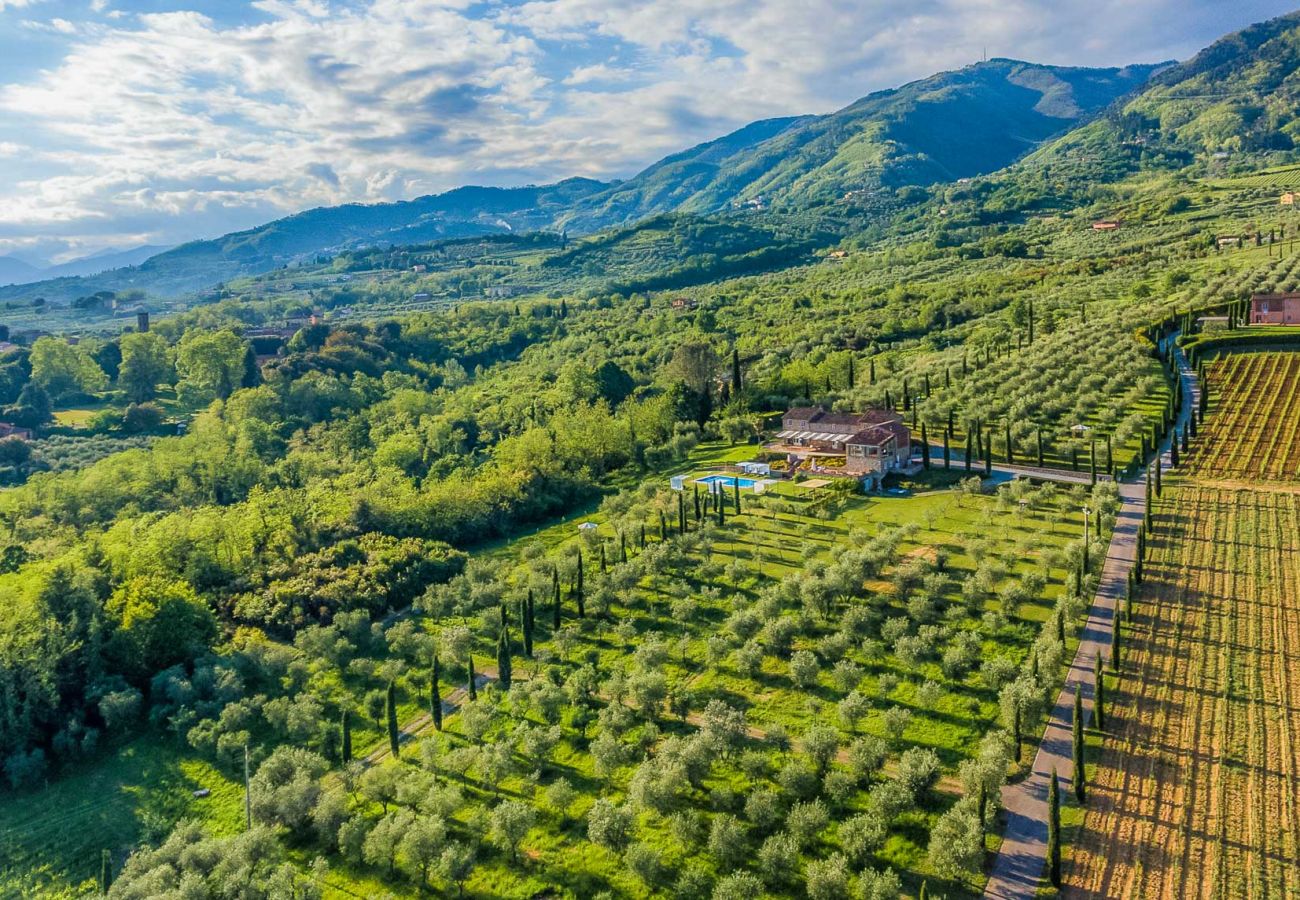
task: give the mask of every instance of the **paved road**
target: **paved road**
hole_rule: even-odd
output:
[[[1030,771],[1022,780],[1005,786],[1002,793],[1005,822],[1004,837],[983,897],[999,900],[1033,900],[1045,871],[1047,832],[1047,798],[1050,775],[1053,766],[1061,782],[1062,797],[1068,792],[1073,771],[1071,747],[1073,692],[1077,684],[1082,692],[1085,724],[1091,719],[1093,700],[1092,682],[1095,659],[1100,652],[1108,656],[1114,616],[1136,557],[1138,530],[1142,525],[1145,478],[1145,469],[1135,481],[1119,483],[1121,505],[1096,594],[1073,661],[1052,712]],[[1184,388],[1184,401],[1177,427],[1182,430],[1200,393],[1194,376],[1180,350],[1178,356]],[[1162,471],[1169,469],[1168,444],[1163,445],[1160,460]]]
[[[1012,465],[994,462],[991,467],[991,475],[986,478],[983,461],[972,459],[971,475],[977,475],[994,484],[1012,480],[1019,477],[1068,484],[1079,484],[1090,486],[1092,482],[1091,470],[1078,471],[1047,467]],[[951,451],[951,471],[965,473],[963,451]],[[942,445],[931,444],[932,468],[942,468]],[[1111,481],[1110,476],[1099,471],[1097,481]],[[921,457],[917,455],[914,460],[918,465]]]

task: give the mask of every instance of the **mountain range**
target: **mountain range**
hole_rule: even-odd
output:
[[[144,245],[122,251],[108,249],[56,265],[37,266],[13,256],[0,256],[0,285],[22,285],[57,278],[68,278],[94,275],[116,269],[138,265],[171,248],[155,245]]]
[[[466,187],[405,202],[316,208],[218,239],[190,242],[130,266],[87,277],[65,277],[0,290],[0,301],[39,297],[58,304],[98,291],[142,290],[165,297],[211,288],[220,282],[351,248],[424,243],[447,238],[548,229],[590,233],[667,213],[714,215],[740,209],[804,210],[860,202],[915,186],[954,181],[999,171],[1030,155],[1067,154],[1083,146],[1123,161],[1165,154],[1182,163],[1206,151],[1287,150],[1300,127],[1285,90],[1300,65],[1299,17],[1294,13],[1225,37],[1190,60],[1104,69],[1040,65],[1008,59],[991,59],[869,95],[833,113],[757,121],[722,137],[666,157],[625,181],[608,184],[578,177],[550,185],[515,188]]]

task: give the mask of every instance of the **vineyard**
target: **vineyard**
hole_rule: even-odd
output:
[[[1300,870],[1296,870],[1300,750],[1293,739],[1300,710],[1300,685],[1286,652],[1300,634],[1300,496],[1287,492],[1232,490],[1190,485],[1168,492],[1157,513],[1163,525],[1152,556],[1150,584],[1134,610],[1125,668],[1142,675],[1123,677],[1111,705],[1111,734],[1098,766],[1090,809],[1069,870],[1067,893],[1080,896],[1203,897],[1285,897],[1300,893]]]
[[[1228,480],[1294,481],[1300,477],[1300,353],[1247,353],[1222,356],[1206,367],[1214,413],[1208,419],[1189,456],[1190,472],[1200,477]]]
[[[1222,355],[1208,365],[1209,413],[1185,460],[1186,482],[1173,484],[1157,505],[1148,580],[1135,602],[1126,640],[1125,669],[1112,700],[1109,734],[1096,772],[1093,796],[1067,875],[1067,893],[1092,896],[1199,897],[1295,896],[1300,889],[1296,813],[1300,790],[1300,759],[1294,741],[1300,690],[1285,652],[1300,632],[1300,496],[1284,483],[1300,480],[1300,353],[1261,352]]]
[[[1300,166],[1288,166],[1242,175],[1232,176],[1211,180],[1207,183],[1217,188],[1226,189],[1261,188],[1292,190],[1300,186]]]

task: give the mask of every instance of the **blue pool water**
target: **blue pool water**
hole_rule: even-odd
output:
[[[710,485],[720,483],[724,485],[728,488],[733,488],[738,484],[740,488],[752,488],[757,480],[738,476],[722,475],[716,474],[696,479],[697,483]]]

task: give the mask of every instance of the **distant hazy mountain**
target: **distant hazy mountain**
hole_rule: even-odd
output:
[[[354,204],[314,209],[212,240],[194,241],[152,256],[137,265],[88,277],[64,277],[18,288],[0,289],[0,300],[41,296],[52,302],[65,302],[97,292],[139,289],[169,297],[207,288],[242,275],[263,272],[318,255],[357,247],[425,243],[442,239],[545,228],[587,195],[608,187],[602,182],[577,178],[551,185],[516,188],[466,187],[410,201],[372,205]]]
[[[121,251],[105,250],[61,264],[51,266],[42,270],[41,276],[45,279],[72,276],[93,275],[115,269],[138,265],[150,258],[167,251],[170,247],[159,245],[143,245],[130,249]]]
[[[1155,66],[1114,69],[1062,68],[997,59],[873,94],[833,114],[758,121],[726,136],[663,159],[627,181],[612,185],[576,178],[551,185],[510,189],[467,187],[407,202],[314,209],[218,239],[188,243],[125,268],[83,278],[64,277],[32,287],[0,289],[0,300],[40,295],[52,302],[66,302],[97,291],[139,289],[162,295],[178,295],[322,254],[356,247],[427,242],[447,238],[558,227],[589,232],[667,212],[709,213],[748,203],[821,204],[858,192],[948,180],[995,171],[1031,152],[1043,141],[1091,117],[1147,80]]]
[[[42,270],[14,257],[6,256],[0,256],[0,285],[23,284],[43,278]]]

